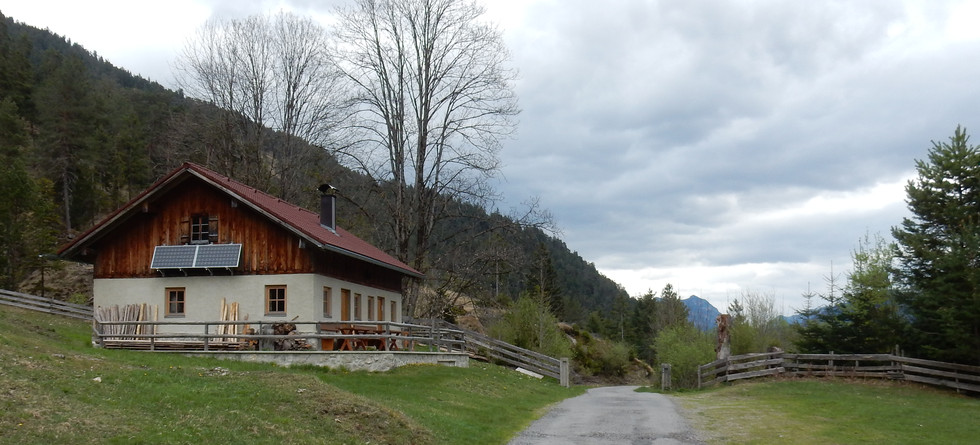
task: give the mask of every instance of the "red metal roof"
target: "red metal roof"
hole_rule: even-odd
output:
[[[59,255],[70,256],[82,246],[99,237],[102,232],[119,223],[132,211],[137,210],[144,201],[169,185],[178,181],[186,174],[194,175],[208,182],[265,215],[275,222],[321,248],[332,250],[351,257],[370,262],[413,276],[422,277],[421,273],[378,248],[339,227],[333,231],[321,225],[319,214],[294,205],[194,163],[187,162],[163,177],[131,201],[73,240],[59,251]]]

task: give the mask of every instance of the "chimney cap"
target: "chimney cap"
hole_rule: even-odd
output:
[[[325,183],[318,186],[318,191],[319,191],[324,195],[334,195],[337,190],[338,189],[333,186]]]

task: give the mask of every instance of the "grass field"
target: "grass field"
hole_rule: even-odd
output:
[[[747,382],[696,392],[678,394],[677,400],[686,411],[694,426],[706,433],[710,443],[759,444],[976,444],[980,437],[980,399],[956,395],[949,391],[902,383],[868,380],[823,379],[819,380],[786,379]]]
[[[172,443],[329,444],[358,443],[410,444],[505,443],[557,401],[585,392],[583,387],[564,389],[552,380],[537,380],[506,369],[473,361],[468,369],[411,365],[385,373],[348,372],[310,367],[282,368],[268,365],[190,358],[178,354],[92,349],[89,323],[0,306],[0,444]],[[890,382],[829,380],[770,380],[723,386],[699,392],[673,393],[696,428],[701,429],[710,443],[886,444],[973,444],[980,435],[980,399],[958,396],[948,391]]]
[[[583,388],[564,389],[551,380],[537,380],[506,369],[471,361],[470,369],[410,365],[387,373],[348,372],[310,367],[284,368],[267,365],[184,357],[178,354],[93,349],[90,345],[90,323],[0,306],[0,443],[32,444],[37,443],[191,443],[310,444],[375,443],[398,444],[504,443],[555,402],[584,392]]]

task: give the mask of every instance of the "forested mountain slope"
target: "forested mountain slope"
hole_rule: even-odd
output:
[[[313,208],[318,201],[317,184],[331,183],[340,189],[338,224],[389,251],[393,248],[385,230],[389,210],[379,205],[381,194],[390,193],[387,184],[374,182],[342,165],[329,151],[304,143],[302,171],[290,173],[302,183],[283,189],[272,170],[261,168],[276,152],[282,139],[268,130],[259,147],[226,143],[236,115],[115,67],[93,52],[71,42],[71,36],[59,36],[3,16],[0,11],[0,195],[0,252],[0,287],[35,293],[39,289],[17,289],[47,258],[41,257],[139,193],[156,179],[183,162],[192,161],[303,206]],[[547,268],[553,275],[552,287],[562,294],[567,321],[584,321],[592,311],[609,312],[614,299],[627,297],[625,291],[549,232],[497,212],[490,203],[467,203],[445,199],[447,218],[440,222],[429,248],[434,252],[429,285],[441,294],[462,293],[489,304],[513,299],[534,288],[532,281]]]

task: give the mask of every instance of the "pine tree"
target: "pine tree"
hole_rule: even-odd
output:
[[[894,255],[894,246],[886,241],[879,235],[874,236],[866,235],[852,254],[854,270],[848,275],[848,283],[843,292],[843,302],[840,315],[846,323],[844,333],[847,343],[853,352],[872,353],[890,353],[903,339],[903,321],[895,301],[890,271]]]
[[[971,146],[965,129],[957,127],[949,142],[934,142],[926,161],[916,160],[917,178],[909,182],[906,188],[908,207],[914,216],[904,219],[901,226],[893,228],[892,233],[898,243],[896,255],[899,264],[897,275],[901,288],[900,299],[912,321],[911,351],[926,358],[970,364],[980,365],[980,219],[980,152],[976,146]]]
[[[38,140],[40,161],[48,177],[53,178],[60,196],[62,216],[67,232],[75,227],[93,222],[100,203],[96,181],[98,170],[102,165],[98,149],[104,133],[100,120],[104,117],[100,108],[101,103],[92,89],[92,83],[80,58],[74,55],[66,57],[49,49],[41,69],[41,80],[35,93],[40,131]]]
[[[45,179],[35,179],[25,166],[24,153],[28,139],[26,124],[17,114],[17,108],[12,98],[5,98],[0,101],[0,198],[0,265],[0,288],[17,289],[20,282],[37,263],[39,255],[51,252],[56,242],[54,234],[57,227],[51,205],[50,182]]]
[[[542,242],[535,253],[531,267],[526,277],[526,292],[540,301],[543,306],[547,307],[550,312],[560,319],[564,317],[564,304],[562,290],[558,283],[558,277],[547,248]]]
[[[670,283],[668,283],[661,292],[661,296],[656,305],[656,313],[654,321],[654,332],[658,333],[667,328],[678,324],[687,322],[688,318],[688,310]]]

